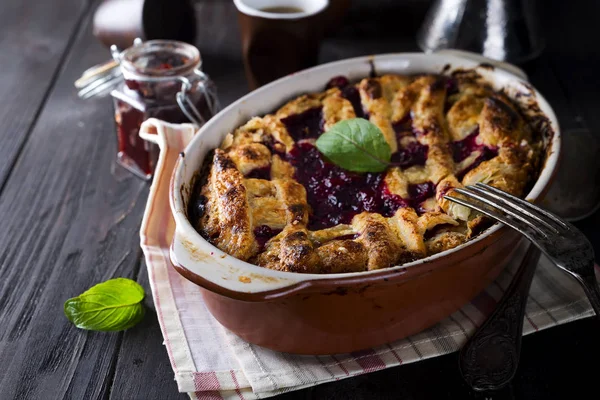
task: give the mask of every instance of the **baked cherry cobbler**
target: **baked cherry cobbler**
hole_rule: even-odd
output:
[[[504,93],[495,91],[474,74],[465,72],[450,75],[384,75],[351,83],[344,77],[332,78],[323,92],[299,96],[272,114],[253,118],[226,137],[221,146],[208,156],[204,171],[199,174],[188,209],[188,217],[200,234],[220,249],[235,257],[270,269],[307,273],[341,273],[387,268],[431,255],[457,246],[472,238],[491,223],[477,213],[442,198],[454,188],[483,182],[521,197],[537,177],[543,140],[517,107]],[[362,118],[376,126],[389,146],[391,158],[382,172],[354,172],[335,164],[318,149],[316,140],[340,121]]]

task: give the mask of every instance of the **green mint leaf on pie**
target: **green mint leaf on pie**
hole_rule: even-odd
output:
[[[118,331],[127,329],[135,325],[142,320],[145,310],[142,301],[145,295],[144,289],[135,281],[125,278],[115,278],[96,285],[78,296],[67,300],[64,305],[64,312],[68,319],[76,326],[82,329],[100,331]]]
[[[391,157],[391,150],[382,132],[377,126],[362,118],[356,118],[339,121],[317,139],[316,146],[320,152],[326,156],[333,163],[347,170],[357,172],[381,172],[388,167]]]

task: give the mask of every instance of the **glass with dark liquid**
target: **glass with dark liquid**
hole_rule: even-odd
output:
[[[238,12],[238,19],[241,36],[243,61],[249,88],[253,90],[274,80],[313,66],[317,65],[320,46],[326,25],[326,13],[330,0],[233,0]]]
[[[140,126],[147,118],[155,118],[172,123],[193,123],[200,127],[218,111],[215,84],[200,70],[201,62],[198,48],[183,42],[161,40],[155,40],[142,43],[129,48],[120,55],[120,67],[125,81],[116,89],[111,92],[114,103],[118,145],[117,162],[141,178],[151,179],[159,153],[157,146],[142,139],[138,135]]]
[[[259,10],[264,12],[271,13],[282,13],[286,14],[295,13],[301,13],[305,11],[301,8],[289,6],[274,6],[272,7],[268,7],[262,8]]]

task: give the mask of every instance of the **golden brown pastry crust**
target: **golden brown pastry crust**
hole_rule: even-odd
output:
[[[202,233],[207,237],[218,247],[224,251],[240,259],[247,259],[254,256],[259,249],[252,233],[252,221],[247,196],[246,186],[243,184],[244,178],[231,159],[222,149],[216,149],[208,182],[201,192],[207,198],[206,209],[201,221]]]
[[[439,76],[431,75],[410,76],[390,75],[364,79],[354,85],[367,119],[379,127],[393,152],[414,145],[427,146],[427,158],[424,165],[388,168],[383,179],[387,192],[403,199],[410,199],[410,187],[431,181],[436,193],[422,202],[419,208],[401,207],[393,215],[386,217],[377,213],[364,211],[355,215],[350,223],[317,230],[308,229],[312,213],[305,187],[295,179],[296,168],[286,158],[295,146],[294,138],[281,120],[320,107],[322,129],[326,130],[339,121],[356,117],[356,106],[337,88],[297,97],[272,114],[253,118],[226,137],[220,148],[215,150],[209,173],[200,193],[205,200],[203,212],[198,221],[192,221],[202,235],[222,250],[236,257],[270,269],[306,273],[331,273],[354,272],[386,268],[447,250],[464,243],[486,226],[483,217],[467,208],[443,199],[455,189],[481,181],[521,197],[534,177],[541,153],[541,144],[534,140],[533,130],[520,111],[504,94],[496,92],[470,75],[457,75],[451,92]],[[474,150],[463,156],[454,154],[457,144],[474,136]],[[265,243],[259,243],[254,231],[260,227],[271,229],[274,235]],[[393,126],[412,117],[412,132],[397,133]],[[257,169],[266,170],[271,180],[247,176]],[[481,162],[481,157],[491,149],[495,152]]]

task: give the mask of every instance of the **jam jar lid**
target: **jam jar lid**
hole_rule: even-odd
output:
[[[121,53],[113,56],[119,58],[122,71],[127,78],[130,74],[137,79],[141,77],[169,78],[190,73],[201,66],[201,60],[199,50],[195,47],[189,44],[182,42],[167,40],[150,40],[139,45],[130,47]]]

